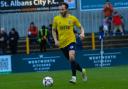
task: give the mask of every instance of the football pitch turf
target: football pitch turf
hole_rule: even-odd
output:
[[[87,70],[88,76],[88,80],[87,82],[83,82],[80,73],[77,73],[77,83],[75,84],[71,84],[68,82],[71,77],[71,72],[69,70],[61,71],[43,72],[25,73],[20,73],[4,74],[0,74],[0,89],[128,89],[128,66],[118,66],[120,67],[116,67],[100,68],[88,68]],[[42,84],[42,78],[46,76],[51,76],[54,80],[54,85],[51,87],[44,87]]]

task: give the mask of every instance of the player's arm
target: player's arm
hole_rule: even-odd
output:
[[[52,31],[53,38],[56,46],[59,46],[59,43],[57,37],[56,29],[53,28]]]
[[[79,27],[80,31],[80,38],[83,40],[85,36],[84,31],[84,29],[82,25]]]
[[[57,31],[57,26],[55,20],[53,22],[52,31],[52,35],[56,46],[59,46],[59,43],[57,38],[57,34],[56,29]]]
[[[84,34],[84,30],[83,26],[82,26],[77,18],[73,19],[75,20],[75,24],[80,30],[80,38],[83,40],[85,36]]]

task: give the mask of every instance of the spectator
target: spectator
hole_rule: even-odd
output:
[[[43,25],[41,29],[39,30],[38,37],[38,41],[40,46],[40,50],[42,53],[42,51],[46,52],[46,45],[47,41],[48,29]]]
[[[17,48],[19,36],[18,32],[14,29],[16,28],[12,28],[10,32],[9,33],[9,47],[12,54],[16,54],[17,52]]]
[[[103,28],[103,26],[100,26],[99,29],[99,40],[102,40],[104,38],[105,34]]]
[[[38,29],[35,25],[33,21],[32,23],[31,21],[30,26],[28,30],[28,35],[30,43],[34,43],[33,42],[35,43],[37,38],[38,33]]]
[[[103,20],[103,29],[102,27],[104,34],[104,35],[108,35],[109,30],[108,29],[108,24],[107,20],[108,22],[108,17],[105,17]]]
[[[104,16],[107,17],[111,17],[113,12],[113,7],[111,3],[108,1],[110,0],[106,0],[106,3],[105,3],[103,11],[104,11]]]
[[[52,43],[53,39],[52,34],[52,24],[49,24],[48,29],[48,44],[51,49],[52,47]]]
[[[106,0],[106,2],[103,9],[104,13],[104,17],[106,18],[107,16],[108,29],[110,33],[111,31],[111,25],[112,19],[113,7],[111,3],[110,4],[109,0]]]
[[[115,37],[115,33],[117,32],[118,29],[122,34],[123,36],[124,34],[122,26],[123,23],[121,17],[117,11],[115,11],[113,16],[112,20],[114,27],[114,31],[113,32]]]
[[[123,16],[121,15],[120,15],[122,22],[122,27],[124,34],[125,32],[125,20]]]
[[[7,33],[6,33],[4,28],[1,28],[0,31],[0,49],[1,53],[0,51],[1,54],[6,54],[7,44],[7,40],[8,38]]]

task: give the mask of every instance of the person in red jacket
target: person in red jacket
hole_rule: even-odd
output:
[[[29,27],[28,30],[28,36],[30,40],[30,42],[36,42],[37,37],[38,33],[38,28],[35,26],[34,22],[31,22]]]
[[[111,33],[111,29],[112,25],[111,27],[112,19],[113,7],[111,3],[111,2],[108,1],[110,0],[106,0],[106,1],[103,8],[104,18],[107,18],[108,29],[109,33]]]
[[[113,7],[111,3],[107,0],[106,1],[106,3],[105,3],[103,11],[104,11],[104,15],[105,17],[109,17],[112,16],[113,11]]]
[[[114,27],[114,32],[113,30],[115,36],[115,34],[118,29],[122,34],[123,36],[124,34],[122,26],[123,23],[120,15],[117,11],[115,11],[113,16],[112,20]]]

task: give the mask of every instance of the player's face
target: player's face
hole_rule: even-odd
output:
[[[62,5],[59,7],[60,13],[63,17],[64,16],[67,14],[67,10],[65,5]]]

